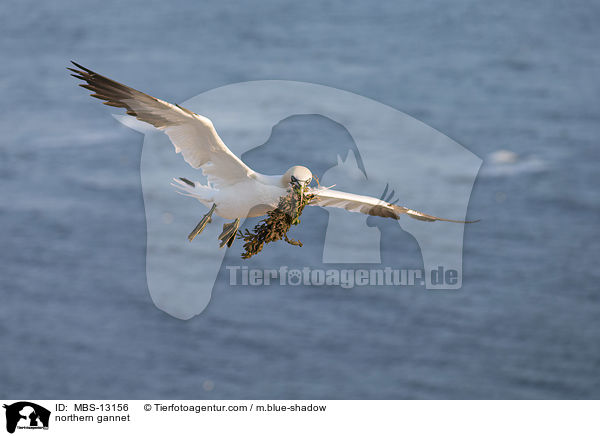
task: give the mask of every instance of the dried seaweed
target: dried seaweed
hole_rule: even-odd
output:
[[[268,217],[262,220],[254,227],[252,233],[246,228],[244,232],[239,231],[237,237],[244,240],[243,247],[245,251],[241,256],[243,259],[247,259],[260,252],[263,248],[265,244],[283,239],[291,245],[302,246],[301,241],[288,238],[287,233],[292,225],[296,225],[300,223],[299,218],[305,206],[314,198],[314,194],[308,194],[308,188],[304,187],[304,195],[301,195],[300,187],[291,189],[287,195],[283,196],[280,200],[277,208],[267,213]]]

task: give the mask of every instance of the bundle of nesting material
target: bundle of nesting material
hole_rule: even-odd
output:
[[[296,225],[300,223],[299,218],[304,208],[315,196],[312,194],[308,194],[308,187],[302,188],[292,188],[287,195],[281,198],[277,208],[267,213],[268,217],[262,220],[254,227],[251,233],[247,228],[244,232],[238,231],[238,238],[244,240],[243,248],[246,251],[241,255],[243,259],[247,259],[260,252],[263,248],[265,244],[283,239],[290,244],[299,246],[303,246],[301,242],[288,238],[287,233],[292,225]],[[304,188],[304,192],[300,191]]]

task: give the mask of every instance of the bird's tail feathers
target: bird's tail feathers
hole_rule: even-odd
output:
[[[195,198],[204,204],[209,205],[214,203],[214,189],[207,185],[203,185],[197,181],[193,182],[187,179],[183,178],[174,178],[171,185],[176,188],[179,194]]]

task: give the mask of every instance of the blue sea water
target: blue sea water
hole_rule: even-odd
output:
[[[600,98],[599,5],[585,1],[483,2],[463,0],[452,2],[317,2],[265,1],[258,5],[180,0],[169,2],[35,2],[8,0],[0,5],[0,229],[0,398],[357,398],[482,398],[600,398],[600,300],[598,258]],[[175,319],[158,310],[149,297],[146,280],[146,225],[140,178],[141,135],[115,122],[108,108],[89,98],[65,69],[70,59],[166,100],[178,103],[214,87],[247,80],[280,79],[310,82],[341,88],[382,102],[421,120],[460,143],[485,160],[472,193],[468,216],[482,221],[465,229],[463,288],[458,291],[428,291],[421,288],[229,287],[224,270],[205,313],[187,322]],[[320,141],[346,141],[335,126],[315,118],[291,120],[275,133],[308,149]],[[268,247],[310,260],[322,238],[317,230],[299,228],[295,233],[306,247]],[[407,240],[402,253],[409,265],[420,253],[413,240]],[[311,210],[302,221],[320,229],[327,216]],[[254,167],[264,163],[257,149],[245,156]],[[288,167],[285,155],[276,155],[272,163]],[[513,151],[516,160],[507,162],[500,150]],[[237,259],[239,250],[232,250],[226,258]]]

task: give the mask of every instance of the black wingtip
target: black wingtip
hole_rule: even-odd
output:
[[[468,220],[463,221],[459,220],[441,219],[437,218],[439,219],[433,221],[443,221],[461,224],[471,224],[479,222],[481,220],[472,220],[466,221]]]
[[[71,59],[71,63],[77,67],[78,68],[82,70],[86,71],[90,72],[88,71],[91,71],[81,65],[72,60]]]
[[[182,177],[178,178],[185,183],[192,187],[195,187],[195,184],[191,181],[188,179]]]

